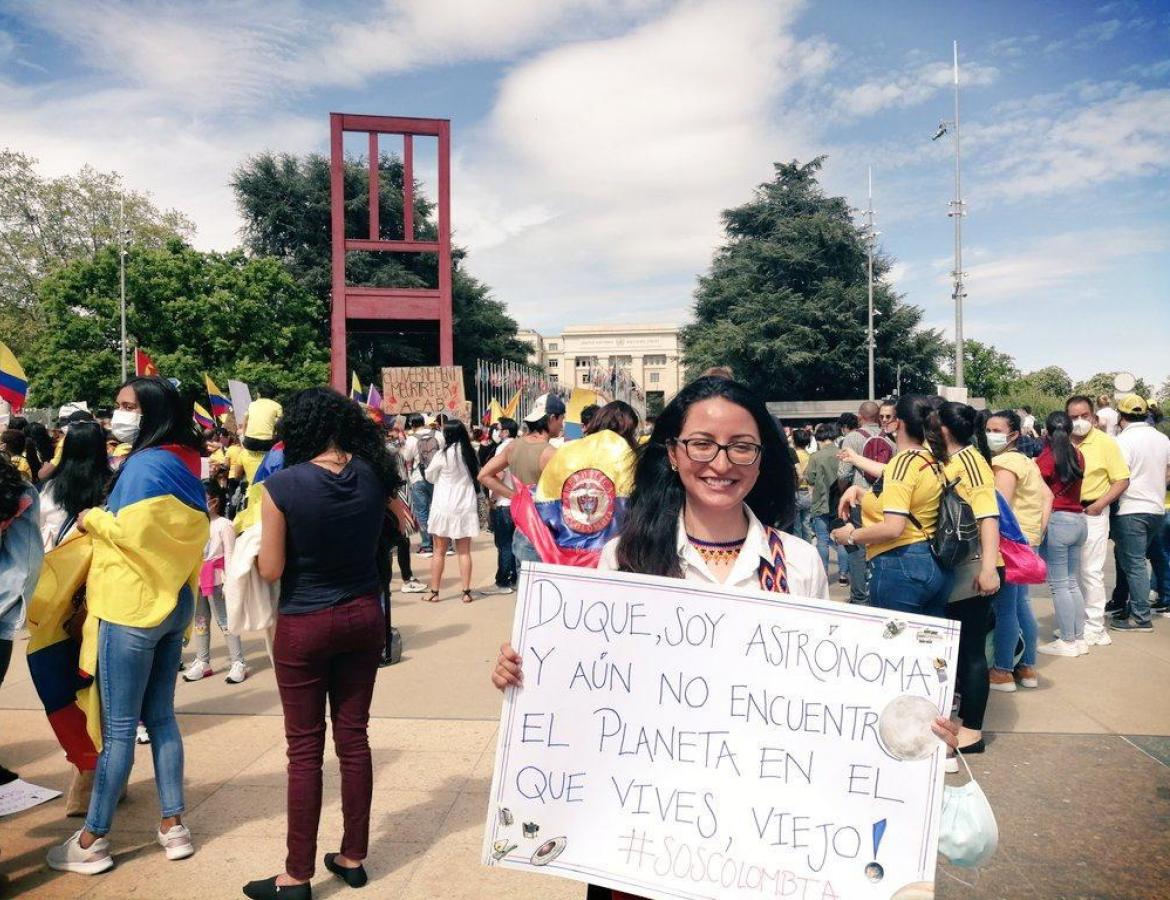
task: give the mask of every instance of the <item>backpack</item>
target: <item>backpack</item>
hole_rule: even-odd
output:
[[[894,446],[887,436],[880,434],[869,438],[863,447],[862,456],[867,459],[879,462],[884,465],[890,461],[896,451]],[[862,471],[863,477],[872,485],[877,479]]]
[[[416,437],[418,448],[417,459],[415,463],[416,469],[420,474],[424,472],[439,449],[439,443],[433,431],[428,437]]]
[[[946,480],[940,467],[935,462],[931,467],[940,478],[942,490],[939,500],[938,513],[935,532],[928,536],[928,542],[933,556],[942,569],[951,570],[965,562],[974,553],[979,537],[979,525],[971,506],[957,491],[959,479]],[[920,522],[911,514],[909,518],[914,525],[925,533]]]

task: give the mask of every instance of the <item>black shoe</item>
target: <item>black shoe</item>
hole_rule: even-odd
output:
[[[1161,599],[1149,605],[1152,613],[1157,614],[1162,614],[1170,612],[1170,604]]]
[[[19,779],[19,775],[11,770],[0,764],[0,785],[4,785],[10,783]]]
[[[964,754],[980,754],[985,752],[985,743],[983,738],[967,746],[958,748],[958,751]]]
[[[1132,619],[1115,620],[1108,626],[1113,630],[1137,633],[1153,633],[1153,628],[1151,623],[1140,624]]]
[[[276,875],[270,878],[250,882],[243,887],[244,895],[255,900],[312,900],[312,893],[311,884],[307,883],[299,885],[287,886],[277,886],[276,881]]]
[[[346,868],[334,862],[338,854],[328,852],[324,857],[324,865],[328,870],[354,888],[360,888],[367,884],[368,878],[364,866],[360,865],[355,868]]]

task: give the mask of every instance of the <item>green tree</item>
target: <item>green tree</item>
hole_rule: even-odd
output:
[[[180,379],[182,390],[198,398],[204,395],[203,372],[209,373],[222,388],[229,377],[269,384],[280,391],[322,383],[328,376],[328,349],[319,341],[313,324],[323,315],[321,301],[298,284],[275,259],[249,259],[240,250],[225,254],[199,252],[175,239],[158,249],[132,249],[127,259],[127,332],[152,358],[164,376]],[[106,246],[92,256],[61,267],[42,281],[39,300],[46,325],[25,366],[30,376],[32,405],[54,405],[80,399],[99,405],[109,405],[120,380],[118,247]]]
[[[759,186],[750,202],[722,213],[727,240],[716,254],[708,274],[700,277],[695,296],[695,322],[682,330],[685,353],[691,376],[712,365],[728,365],[744,381],[769,400],[863,397],[867,390],[867,279],[865,242],[844,198],[826,196],[817,182],[824,156],[807,163],[776,163],[774,179]],[[921,328],[922,310],[904,302],[885,280],[892,260],[881,253],[874,258],[876,327],[875,378],[878,396],[895,391],[900,364],[902,392],[933,390],[933,379],[945,346],[939,331]]]
[[[1073,385],[1071,377],[1063,368],[1056,366],[1049,366],[1023,375],[1012,388],[1013,391],[1032,391],[1048,395],[1058,396],[1067,398],[1071,394]]]
[[[232,183],[245,224],[243,232],[246,249],[257,256],[271,256],[281,261],[292,276],[321,302],[322,315],[312,323],[319,341],[329,344],[328,310],[331,293],[330,188],[329,159],[316,153],[304,156],[264,153],[246,160],[233,174]],[[469,274],[464,268],[465,250],[453,247],[453,313],[455,362],[463,366],[469,393],[477,357],[525,362],[529,347],[516,339],[516,324],[488,287]],[[380,380],[382,366],[437,364],[437,343],[433,335],[411,330],[410,323],[381,323],[385,330],[351,336],[347,349],[350,364],[364,383]],[[435,254],[349,253],[347,259],[347,278],[351,284],[402,287],[437,287],[438,262]],[[386,240],[403,240],[403,165],[397,157],[383,154],[379,162],[379,236]],[[346,236],[365,239],[369,235],[368,168],[365,160],[349,159],[344,167]],[[413,226],[418,239],[435,239],[434,204],[415,185]]]
[[[970,396],[974,397],[995,398],[1005,394],[1021,376],[1013,357],[977,340],[967,339],[964,342],[964,382]],[[954,343],[951,343],[950,364],[947,370],[949,377],[953,380]]]
[[[1170,377],[1167,377],[1162,383],[1155,396],[1164,412],[1170,405]]]
[[[189,239],[194,233],[194,224],[177,210],[159,210],[146,194],[126,190],[119,175],[83,167],[77,174],[47,179],[36,172],[36,159],[4,148],[0,153],[0,333],[18,356],[29,352],[45,322],[37,303],[39,284],[50,271],[75,260],[92,258],[100,249],[119,241],[120,203],[124,205],[125,236],[133,247],[157,248],[174,238]]]
[[[1106,394],[1112,397],[1115,393],[1114,382],[1116,373],[1110,372],[1100,372],[1074,386],[1074,393],[1087,395],[1096,399],[1099,395]],[[1152,395],[1151,387],[1141,378],[1137,378],[1133,392],[1143,397],[1148,397]]]

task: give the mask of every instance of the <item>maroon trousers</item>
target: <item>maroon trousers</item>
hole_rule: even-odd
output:
[[[385,636],[384,615],[378,598],[372,594],[317,611],[296,615],[279,614],[273,648],[276,679],[283,707],[288,754],[287,829],[287,873],[297,879],[309,879],[314,875],[318,826],[322,801],[322,773],[325,736],[325,705],[328,697],[335,749],[340,766],[344,831],[339,852],[355,862],[367,856],[372,788],[372,764],[367,731],[370,704]]]

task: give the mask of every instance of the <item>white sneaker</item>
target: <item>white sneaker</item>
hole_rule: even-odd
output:
[[[1089,655],[1089,643],[1083,638],[1075,641],[1079,656],[1080,655]]]
[[[136,743],[142,745],[146,745],[151,743],[151,738],[145,724],[139,723],[137,727],[136,736]]]
[[[433,550],[420,550],[420,555],[424,558],[432,558],[434,554]]]
[[[1102,631],[1098,632],[1086,632],[1084,638],[1089,646],[1107,646],[1112,644],[1112,640],[1107,631]]]
[[[194,660],[182,675],[183,680],[187,682],[196,682],[214,675],[213,670],[210,665],[204,663],[198,660]]]
[[[46,860],[49,867],[55,870],[90,875],[98,874],[112,868],[114,863],[109,851],[109,840],[104,837],[98,837],[89,848],[83,849],[78,842],[83,831],[79,830],[63,843],[50,849],[47,854]]]
[[[455,551],[452,547],[448,547],[448,548],[445,553],[446,556],[451,556],[455,555]]]
[[[239,684],[246,680],[250,673],[249,667],[244,662],[233,662],[225,681],[230,684]]]
[[[189,829],[183,825],[174,825],[165,834],[159,830],[156,835],[156,840],[164,848],[167,860],[178,860],[187,858],[193,855],[195,851]]]
[[[1073,641],[1055,640],[1050,643],[1038,647],[1037,651],[1042,654],[1067,657],[1077,657],[1081,655],[1077,647],[1077,643]]]
[[[405,583],[401,589],[403,593],[421,593],[426,590],[426,586],[415,578],[412,578]]]

